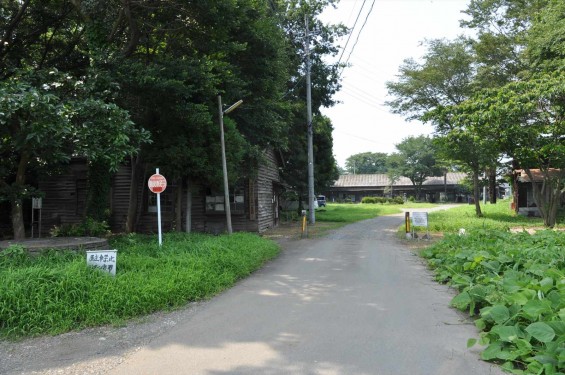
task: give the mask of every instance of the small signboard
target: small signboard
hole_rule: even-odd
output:
[[[35,209],[42,209],[42,198],[40,197],[38,198],[32,198],[32,208]]]
[[[93,267],[101,270],[107,272],[113,276],[115,276],[116,272],[117,254],[117,250],[98,250],[86,251],[86,258],[87,266]]]
[[[412,225],[415,226],[420,226],[427,227],[428,225],[428,213],[426,212],[413,212],[411,213]]]
[[[164,192],[167,186],[167,182],[164,176],[159,174],[154,174],[149,178],[148,182],[148,186],[151,192],[158,194]]]
[[[425,227],[426,229],[426,234],[423,238],[428,239],[430,238],[429,234],[428,219],[428,213],[426,212],[413,212],[411,213],[410,214],[410,219],[412,224],[411,227],[411,234],[412,238],[418,238],[418,237],[415,231],[415,227]]]

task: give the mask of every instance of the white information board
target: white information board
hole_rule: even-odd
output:
[[[86,251],[86,259],[87,265],[107,272],[113,276],[115,276],[116,272],[117,254],[117,250],[94,250],[90,251]]]
[[[420,226],[427,227],[428,225],[428,213],[426,212],[412,212],[410,218],[411,216],[412,225],[415,226]]]

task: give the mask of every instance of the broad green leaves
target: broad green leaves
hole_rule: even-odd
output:
[[[478,312],[480,317],[474,323],[481,332],[480,339],[470,339],[467,344],[471,347],[477,343],[486,347],[481,356],[485,360],[499,360],[506,361],[503,367],[516,374],[551,374],[565,370],[565,276],[563,270],[565,266],[565,258],[562,250],[565,246],[565,238],[562,234],[551,231],[540,232],[534,235],[521,234],[517,235],[505,232],[482,231],[462,237],[453,236],[427,250],[424,255],[436,271],[438,279],[448,282],[461,291],[450,303],[456,308],[468,311],[472,315]]]

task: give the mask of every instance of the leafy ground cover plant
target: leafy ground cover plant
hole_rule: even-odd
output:
[[[452,285],[460,292],[451,302],[453,306],[476,317],[475,324],[481,332],[478,342],[486,347],[481,355],[483,360],[500,362],[503,368],[514,374],[565,374],[565,235],[559,232],[547,230],[531,235],[525,232],[514,234],[506,231],[486,230],[474,230],[463,236],[447,235],[444,240],[423,251],[423,255],[435,271],[437,280]],[[468,346],[476,344],[477,340],[469,339]]]
[[[85,255],[72,252],[50,251],[34,258],[18,250],[0,254],[0,337],[15,337],[60,333],[89,326],[120,323],[128,319],[160,310],[166,310],[184,305],[188,302],[209,298],[232,285],[238,280],[248,275],[277,254],[279,249],[275,243],[248,233],[237,233],[230,236],[211,236],[199,234],[181,234],[171,233],[164,236],[163,245],[160,249],[154,236],[129,235],[111,239],[112,247],[118,249],[117,272],[115,278],[86,266]]]

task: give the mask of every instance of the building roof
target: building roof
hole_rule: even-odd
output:
[[[338,179],[331,188],[357,188],[362,187],[373,188],[390,186],[390,180],[387,174],[356,174],[354,175],[351,174],[347,175],[340,175]],[[446,183],[449,185],[455,185],[460,184],[467,174],[459,172],[449,172],[447,175],[447,179]],[[430,177],[425,181],[423,185],[444,185],[444,176],[440,176],[438,177]],[[412,182],[406,177],[400,177],[394,184],[393,186],[412,186]]]
[[[549,168],[546,172],[539,169],[529,169],[535,182],[540,182],[544,180],[544,174],[547,173],[551,177],[560,177],[562,171],[559,169]],[[531,182],[530,178],[524,169],[518,169],[514,171],[514,172],[518,181],[521,182]]]

